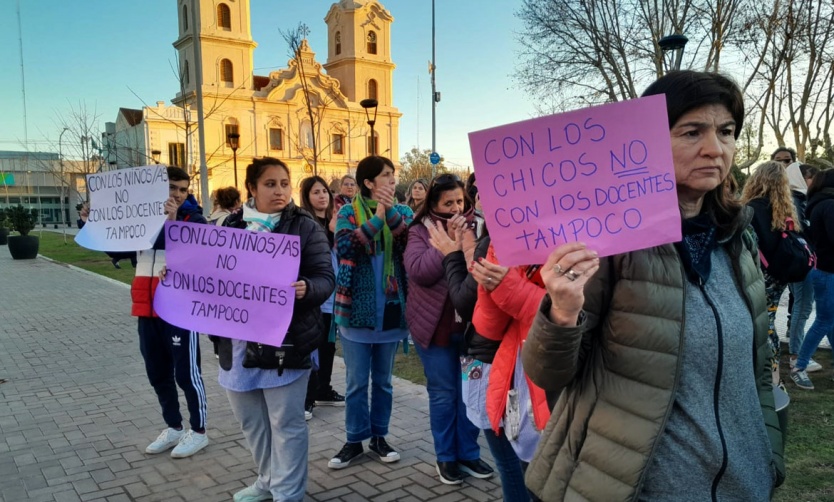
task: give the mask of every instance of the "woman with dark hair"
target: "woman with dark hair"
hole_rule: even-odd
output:
[[[394,166],[390,159],[379,156],[368,156],[358,163],[355,179],[361,190],[350,203],[342,207],[337,216],[335,237],[339,262],[334,315],[340,334],[346,369],[346,400],[345,423],[347,442],[327,466],[333,469],[343,469],[364,451],[362,441],[370,439],[369,449],[383,462],[397,462],[401,457],[386,441],[393,403],[392,370],[398,343],[408,335],[405,317],[406,293],[406,276],[403,260],[408,226],[413,216],[412,209],[394,202],[395,185]]]
[[[774,405],[764,281],[759,265],[755,237],[747,229],[753,213],[729,195],[726,185],[744,118],[743,95],[735,83],[720,74],[674,70],[651,84],[643,96],[665,94],[677,191],[682,221],[682,241],[600,259],[597,253],[580,242],[556,247],[540,270],[547,291],[522,349],[524,369],[535,384],[560,395],[526,475],[527,486],[542,500],[669,501],[686,500],[769,500],[775,487],[784,481],[783,438]]]
[[[282,346],[285,354],[277,370],[264,368],[261,360],[245,362],[254,343],[220,337],[218,344],[220,364],[218,382],[226,391],[233,413],[240,423],[244,436],[258,468],[258,478],[254,484],[234,494],[235,502],[252,502],[266,500],[302,501],[305,495],[307,476],[308,432],[304,415],[304,401],[311,364],[310,353],[317,348],[322,328],[321,305],[330,295],[334,287],[334,277],[327,238],[324,230],[311,215],[293,204],[289,169],[282,161],[272,158],[255,159],[247,168],[245,184],[252,197],[244,206],[226,219],[225,226],[259,232],[272,232],[300,236],[300,264],[298,281],[291,284],[295,289],[295,302],[287,336]]]
[[[406,193],[406,204],[413,210],[415,214],[420,211],[426,199],[426,197],[429,187],[429,183],[421,178],[411,182],[408,187]]]
[[[308,420],[312,418],[314,406],[344,406],[344,397],[331,387],[331,379],[335,350],[335,340],[330,340],[333,307],[335,295],[335,289],[330,298],[322,304],[321,309],[323,316],[323,321],[318,348],[318,369],[311,372],[305,405],[305,416]],[[324,179],[318,176],[314,176],[303,179],[300,187],[302,207],[316,218],[326,232],[331,252],[331,262],[335,273],[338,268],[334,243],[334,237],[335,219],[333,213],[333,195],[329,190]]]
[[[787,228],[789,219],[794,224],[792,230],[802,231],[802,224],[797,215],[787,172],[783,165],[775,160],[761,164],[747,181],[742,193],[741,202],[753,209],[753,218],[751,224],[756,234],[760,251],[765,258],[772,257],[782,238],[782,234]],[[772,354],[771,361],[773,384],[782,386],[779,370],[780,340],[776,331],[775,320],[777,309],[782,295],[788,285],[772,276],[763,265],[763,271],[765,282],[768,316],[769,322],[768,333]]]
[[[214,209],[208,219],[208,222],[217,226],[223,226],[225,219],[241,205],[241,195],[239,191],[236,187],[227,187],[216,190],[214,197]]]
[[[823,337],[827,336],[830,343],[834,348],[834,168],[817,173],[808,191],[807,215],[809,222],[809,236],[817,257],[817,268],[810,270],[816,304],[816,319],[804,338],[796,363],[791,375],[794,382],[802,381],[805,385],[799,387],[813,391],[813,385],[807,375],[807,369],[813,355]]]
[[[449,295],[449,287],[445,279],[444,256],[430,244],[430,228],[456,237],[461,229],[476,227],[474,209],[464,212],[465,202],[464,184],[454,174],[442,174],[433,179],[429,187],[423,204],[410,226],[405,258],[410,297],[406,307],[406,317],[417,352],[423,364],[429,397],[430,419],[436,457],[436,469],[441,481],[446,484],[461,484],[464,473],[483,479],[491,477],[494,471],[480,459],[480,448],[477,442],[480,429],[467,418],[462,392],[460,349],[465,326],[463,319],[456,311]]]

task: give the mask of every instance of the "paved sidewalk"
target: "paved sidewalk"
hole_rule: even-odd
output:
[[[217,366],[208,340],[202,339],[203,369],[208,398],[210,446],[189,459],[173,460],[167,455],[145,455],[144,448],[163,428],[157,400],[147,381],[139,352],[135,318],[129,317],[129,292],[127,286],[44,260],[12,261],[4,247],[0,247],[0,378],[9,380],[0,385],[0,501],[229,501],[233,493],[251,483],[255,477],[254,465],[222,389],[216,384]],[[498,480],[467,479],[461,487],[441,485],[435,473],[426,388],[395,379],[395,402],[389,441],[402,452],[401,462],[386,465],[367,457],[359,463],[341,471],[330,471],[325,464],[344,442],[343,408],[315,408],[315,418],[308,423],[310,434],[308,501],[490,501],[502,499]],[[344,390],[344,364],[337,358],[333,381],[337,389]],[[483,457],[491,462],[488,450],[481,437]]]

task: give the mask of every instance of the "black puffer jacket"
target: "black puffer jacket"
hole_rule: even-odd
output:
[[[834,273],[834,187],[823,189],[811,196],[807,208],[807,215],[810,222],[809,235],[817,256],[817,269],[829,273]]]
[[[468,265],[462,250],[448,254],[443,261],[445,275],[449,290],[449,297],[456,311],[466,323],[471,323],[477,297],[478,285],[468,270]],[[480,361],[487,363],[492,363],[495,354],[501,341],[490,340],[474,332],[474,327],[470,324],[467,329],[467,354]],[[475,260],[486,256],[491,240],[487,234],[479,240],[474,253]],[[469,331],[472,330],[471,337]]]
[[[335,278],[332,266],[330,250],[325,230],[310,213],[290,202],[283,212],[279,224],[273,232],[300,236],[301,255],[299,279],[306,282],[307,291],[304,297],[295,301],[293,314],[285,344],[292,344],[299,355],[305,356],[311,353],[318,345],[323,322],[320,306],[329,298],[335,287]],[[230,339],[218,337],[218,353],[221,367],[227,370],[232,367],[232,344]],[[243,220],[242,210],[238,210],[227,217],[224,226],[236,228],[245,228],[246,224]]]

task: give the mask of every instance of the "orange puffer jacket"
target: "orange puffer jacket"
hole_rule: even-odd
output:
[[[478,297],[473,317],[473,322],[478,334],[486,338],[501,342],[494,358],[487,387],[486,410],[492,428],[497,432],[506,407],[507,395],[511,387],[519,352],[526,338],[537,312],[541,298],[545,292],[538,270],[530,280],[527,276],[527,267],[513,267],[494,290],[489,292],[482,286],[478,286]],[[537,430],[543,430],[550,416],[550,412],[544,391],[525,376],[530,392],[534,420]],[[498,262],[491,244],[486,259],[494,264]]]

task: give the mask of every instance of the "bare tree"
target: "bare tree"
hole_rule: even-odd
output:
[[[523,48],[516,78],[538,103],[539,111],[550,112],[637,97],[639,90],[664,73],[667,67],[657,43],[662,36],[681,32],[690,38],[683,67],[722,72],[727,67],[738,78],[748,104],[748,120],[758,136],[747,138],[749,151],[740,167],[760,157],[765,140],[771,137],[781,146],[792,140],[800,157],[821,158],[834,157],[830,133],[834,116],[830,106],[834,93],[834,2],[810,0],[524,0],[517,15],[526,26],[519,38]]]

